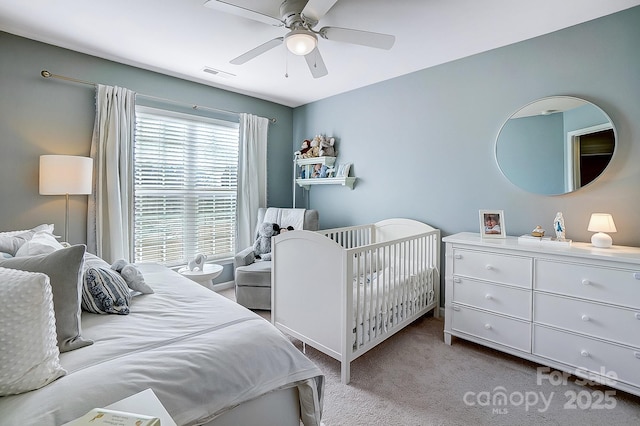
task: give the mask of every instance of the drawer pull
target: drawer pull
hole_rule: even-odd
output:
[[[590,317],[587,315],[582,315],[582,318],[581,316],[582,321],[590,321]]]
[[[640,320],[640,313],[635,313],[635,315],[634,315],[636,319]]]
[[[457,254],[453,256],[455,257],[453,258],[458,259],[462,259],[462,255],[458,254]]]
[[[633,277],[636,279],[640,280],[640,272],[635,272],[634,274],[633,272]]]
[[[590,353],[588,351],[584,350],[581,351],[581,356],[585,357],[589,357],[590,355]]]
[[[486,268],[488,270],[494,270],[494,267],[491,265],[486,265],[485,269]]]
[[[458,306],[454,306],[451,308],[455,311],[460,311],[460,308]]]
[[[492,300],[493,298],[491,294],[486,294],[485,297],[486,300]]]
[[[456,283],[460,283],[463,281],[459,278],[454,278],[453,282],[454,281]]]
[[[582,282],[583,285],[588,285],[592,283],[587,279],[583,279]]]
[[[640,352],[636,352],[638,351],[634,352],[634,356],[639,359],[640,359]]]
[[[491,325],[487,323],[487,324],[484,325],[484,328],[488,330],[492,329],[492,326]]]

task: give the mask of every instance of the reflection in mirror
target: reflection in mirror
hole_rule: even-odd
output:
[[[516,112],[503,124],[496,141],[496,157],[500,170],[512,183],[529,192],[547,195],[565,194],[576,190],[592,182],[606,169],[613,155],[616,142],[616,136],[612,121],[599,107],[585,100],[566,96],[555,96],[534,101]]]

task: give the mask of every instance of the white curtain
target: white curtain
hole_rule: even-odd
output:
[[[240,118],[240,141],[238,177],[237,212],[237,228],[236,249],[241,250],[251,245],[254,240],[254,230],[257,219],[257,211],[259,207],[266,207],[267,187],[267,151],[268,119],[249,114],[241,113]]]
[[[98,85],[96,92],[96,116],[90,154],[94,161],[94,178],[93,191],[89,198],[87,240],[88,250],[110,263],[121,258],[131,262],[132,205],[132,152],[135,123],[135,92],[124,88]]]

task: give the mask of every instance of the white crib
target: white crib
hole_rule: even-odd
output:
[[[346,384],[350,382],[350,363],[357,358],[432,309],[437,318],[440,286],[440,231],[426,224],[411,219],[389,219],[372,224],[316,231],[290,231],[275,237],[272,244],[272,323],[283,332],[341,361],[341,381]]]

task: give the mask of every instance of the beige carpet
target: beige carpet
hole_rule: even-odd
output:
[[[353,362],[351,366],[351,384],[345,385],[340,384],[340,366],[339,362],[307,346],[306,355],[319,366],[326,376],[323,423],[327,426],[396,425],[640,425],[640,397],[602,386],[583,386],[576,384],[573,376],[562,384],[559,372],[547,371],[553,380],[544,379],[538,384],[537,364],[458,339],[450,347],[443,342],[443,321],[430,317],[423,317]],[[502,391],[507,395],[506,405],[493,404],[493,398]],[[233,299],[233,290],[226,290],[220,293]],[[268,320],[269,311],[256,311]],[[301,343],[293,338],[293,343],[301,349]]]

